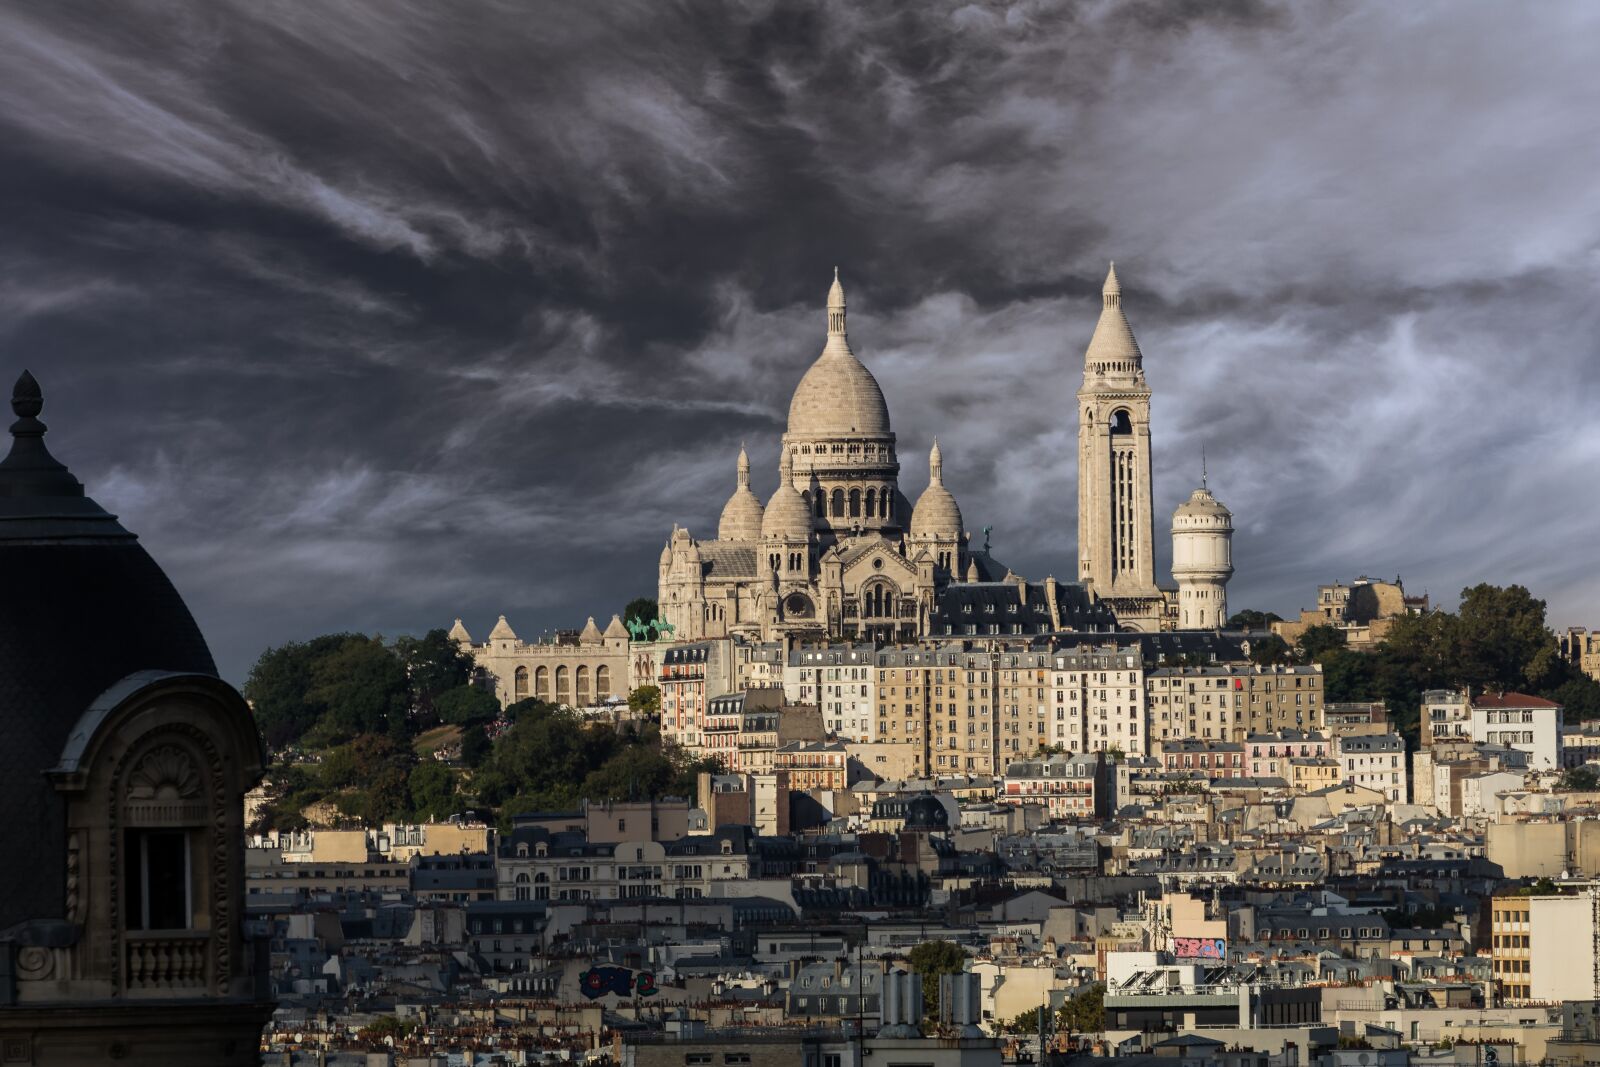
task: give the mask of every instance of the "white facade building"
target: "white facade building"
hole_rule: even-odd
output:
[[[1563,729],[1563,710],[1561,706],[1545,699],[1520,693],[1484,694],[1472,701],[1469,727],[1471,739],[1476,742],[1503,746],[1527,753],[1531,770],[1548,770],[1561,768],[1561,736]]]
[[[1343,781],[1381,792],[1392,803],[1406,803],[1409,795],[1409,778],[1404,739],[1396,734],[1382,734],[1338,738],[1338,757]]]
[[[790,651],[783,673],[784,696],[790,703],[815,704],[820,708],[825,728],[842,739],[868,743],[877,741],[876,649],[871,643],[857,644],[833,644],[823,647],[798,647]]]

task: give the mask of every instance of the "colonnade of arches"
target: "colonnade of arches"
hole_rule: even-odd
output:
[[[604,700],[614,695],[610,668],[606,665],[599,665],[592,670],[588,665],[581,664],[573,668],[560,664],[553,669],[542,664],[531,671],[527,666],[518,666],[513,673],[512,702],[534,697],[559,704],[574,704],[582,706]]]
[[[813,494],[810,490],[803,491],[803,495],[817,518],[887,520],[891,518],[893,492],[888,486],[874,486],[865,488],[833,489],[831,493],[820,489]]]

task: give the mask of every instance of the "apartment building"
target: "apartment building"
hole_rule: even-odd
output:
[[[789,650],[783,673],[783,685],[786,696],[791,702],[819,705],[826,728],[837,736],[851,740],[869,742],[877,740],[876,647],[871,643],[831,643],[820,645],[802,645]]]
[[[1143,656],[1138,643],[1082,646],[1057,651],[1050,656],[1050,695],[1045,734],[1049,744],[1073,752],[1119,751],[1127,755],[1149,755],[1150,731]]]
[[[1391,803],[1405,803],[1409,795],[1409,779],[1404,740],[1397,733],[1348,736],[1336,738],[1337,757],[1341,765],[1342,781],[1380,791]]]
[[[1332,742],[1324,734],[1293,730],[1285,730],[1271,733],[1251,733],[1244,741],[1249,776],[1256,778],[1273,777],[1289,781],[1292,777],[1290,761],[1296,759],[1324,759],[1330,756]]]
[[[1469,724],[1471,739],[1476,742],[1512,748],[1529,754],[1529,767],[1534,770],[1556,769],[1561,766],[1560,748],[1564,717],[1561,705],[1539,697],[1513,692],[1500,694],[1485,694],[1472,700]]]
[[[1471,739],[1471,709],[1467,694],[1459,690],[1427,690],[1422,697],[1420,720],[1420,744],[1425,747],[1455,741],[1466,741]]]
[[[1246,736],[1284,730],[1321,730],[1323,723],[1323,691],[1320,665],[1296,666],[1260,666],[1249,663],[1157,667],[1149,672],[1146,682],[1152,740],[1187,738],[1245,741]]]
[[[732,643],[724,639],[673,645],[662,653],[658,684],[661,691],[661,730],[665,739],[692,750],[700,749],[710,700],[734,691]]]

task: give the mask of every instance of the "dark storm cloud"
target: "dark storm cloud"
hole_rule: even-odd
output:
[[[1203,446],[1215,489],[1237,514],[1235,604],[1294,610],[1318,581],[1392,572],[1445,597],[1477,578],[1531,583],[1562,622],[1593,622],[1597,371],[1600,93],[1589,50],[1600,15],[1591,5],[1162,3],[853,4],[38,4],[0,7],[0,192],[9,211],[0,253],[0,352],[41,375],[56,449],[167,566],[235,679],[264,644],[328,629],[417,630],[463,615],[479,633],[503,610],[524,634],[608,614],[654,586],[655,555],[674,521],[710,535],[744,439],[766,495],[790,391],[819,348],[828,268],[844,267],[855,346],[886,387],[913,500],[934,434],[970,526],[995,525],[994,550],[1022,573],[1071,575],[1075,550],[1074,392],[1106,259],[1116,258],[1154,389],[1158,525],[1196,481]]]

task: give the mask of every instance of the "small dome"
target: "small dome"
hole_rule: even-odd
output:
[[[1190,498],[1178,507],[1174,513],[1175,526],[1180,519],[1188,519],[1190,526],[1201,524],[1220,528],[1231,527],[1231,513],[1228,508],[1215,498],[1207,487],[1203,486],[1194,490]]]
[[[659,558],[659,566],[664,569],[670,565],[671,559],[671,543],[664,544],[662,552]]]
[[[821,355],[806,372],[792,396],[787,429],[791,435],[886,434],[890,432],[889,414],[881,389],[874,377],[853,353],[846,338],[844,293],[836,273],[829,297],[827,342]]]
[[[791,455],[787,449],[782,454],[780,483],[767,504],[761,526],[761,536],[768,539],[775,538],[789,540],[808,539],[812,531],[812,516],[804,498],[793,488]]]
[[[750,489],[750,474],[749,461],[745,450],[741,448],[738,461],[738,473],[736,489],[723,509],[718,525],[718,539],[724,541],[746,541],[758,539],[761,534],[764,512],[761,502]]]
[[[955,498],[942,484],[942,455],[936,440],[930,452],[930,484],[919,497],[912,514],[911,531],[913,538],[936,538],[941,539],[958,538],[962,530],[962,517]]]

